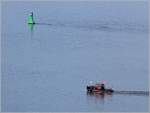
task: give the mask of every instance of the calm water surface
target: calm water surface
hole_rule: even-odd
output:
[[[2,5],[2,81],[2,111],[17,112],[29,111],[34,112],[38,111],[43,112],[47,111],[56,112],[62,111],[83,112],[89,112],[112,111],[112,112],[121,111],[136,112],[141,111],[143,112],[148,111],[148,96],[130,95],[119,95],[117,94],[104,96],[96,95],[95,96],[87,95],[85,88],[89,81],[93,81],[93,83],[105,80],[107,85],[117,90],[137,90],[148,91],[148,7],[147,2],[3,2]],[[33,10],[35,20],[38,24],[30,27],[27,23],[28,14]]]

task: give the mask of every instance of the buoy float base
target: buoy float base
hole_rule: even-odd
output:
[[[30,24],[36,24],[34,23],[27,23]]]

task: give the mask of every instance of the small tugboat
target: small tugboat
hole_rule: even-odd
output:
[[[92,93],[101,94],[111,94],[115,91],[113,89],[109,88],[105,88],[105,84],[103,82],[102,84],[98,83],[99,84],[91,85],[86,87],[87,91],[87,93],[89,93],[94,94]]]

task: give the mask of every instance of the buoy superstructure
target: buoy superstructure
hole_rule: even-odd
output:
[[[33,13],[32,11],[28,18],[28,24],[35,24],[35,22],[33,17]]]

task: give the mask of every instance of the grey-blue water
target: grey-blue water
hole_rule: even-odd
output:
[[[103,96],[101,95],[87,95],[85,89],[87,84],[91,81],[94,83],[102,81],[106,81],[107,87],[112,87],[116,90],[144,91],[148,91],[148,11],[148,4],[146,1],[140,2],[139,1],[133,2],[118,2],[116,1],[110,2],[44,2],[2,2],[2,39],[1,41],[2,47],[2,111],[16,112],[35,111],[43,112],[47,111],[52,112],[71,112],[98,112],[109,111],[114,112],[118,111],[123,112],[136,112],[140,111],[144,112],[148,111],[148,96],[141,95],[115,94]],[[27,23],[27,18],[32,10],[34,13],[34,19],[38,24],[30,27]]]

